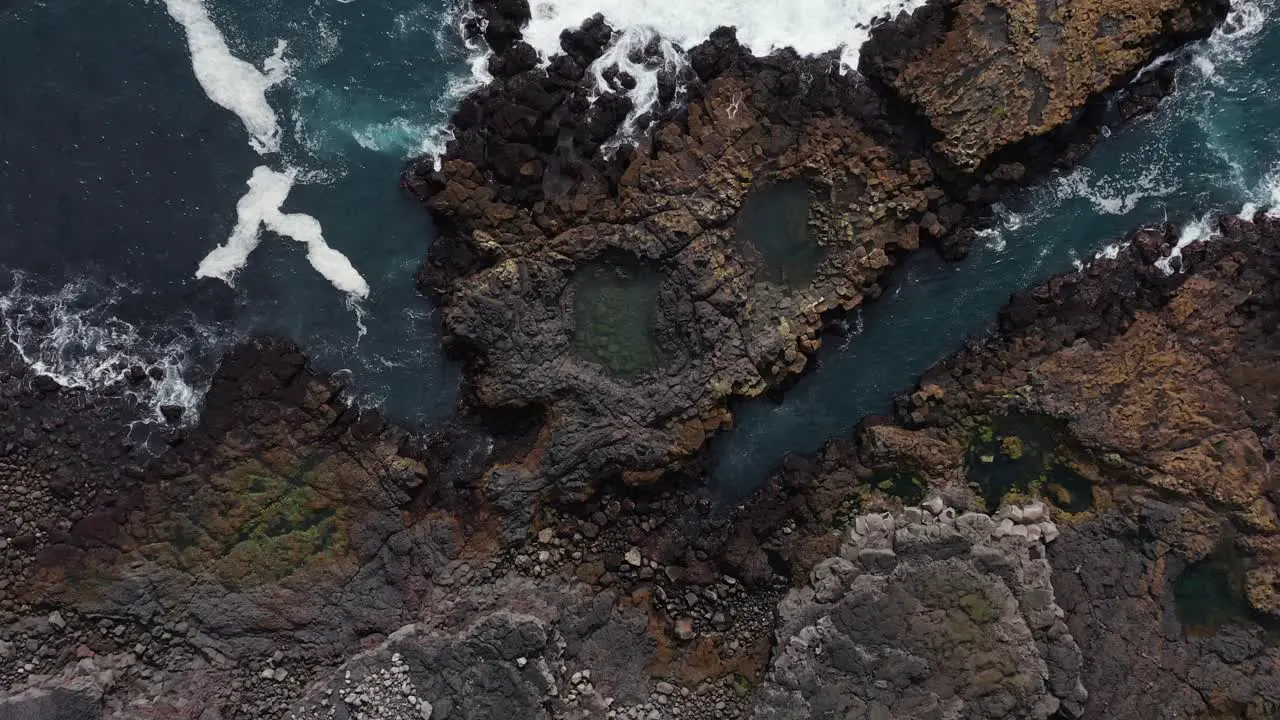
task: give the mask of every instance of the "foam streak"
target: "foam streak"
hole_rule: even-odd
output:
[[[279,152],[281,132],[277,116],[265,97],[268,90],[288,77],[289,65],[284,58],[285,42],[279,41],[273,54],[264,61],[262,70],[232,54],[224,38],[201,0],[163,0],[170,16],[182,26],[186,35],[195,76],[210,100],[238,116],[251,136],[250,143],[259,154]]]
[[[211,251],[201,262],[196,273],[197,278],[218,278],[232,285],[235,274],[245,265],[249,255],[258,245],[262,228],[306,244],[308,259],[314,269],[338,289],[360,300],[369,295],[369,285],[343,254],[327,245],[319,221],[310,215],[299,213],[283,213],[281,209],[296,179],[296,171],[291,169],[281,173],[265,166],[258,166],[248,181],[248,190],[237,203],[237,223],[228,241]]]

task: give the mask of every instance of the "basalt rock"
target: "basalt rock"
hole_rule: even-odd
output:
[[[899,514],[858,515],[837,555],[816,565],[807,585],[791,592],[780,605],[777,644],[767,682],[760,688],[751,718],[758,720],[801,720],[818,717],[896,718],[951,717],[978,718],[1048,718],[1061,711],[1068,717],[1078,716],[1087,693],[1080,681],[1081,654],[1056,605],[1039,525],[1003,525],[983,513],[957,513],[938,504],[936,513],[915,506]]]
[[[109,486],[112,455],[80,458],[105,485],[80,516],[37,548],[28,582],[6,590],[22,607],[55,607],[78,616],[118,617],[131,624],[184,623],[183,635],[212,656],[234,660],[269,655],[283,643],[317,659],[345,653],[368,633],[387,632],[411,620],[449,564],[465,553],[466,535],[457,531],[458,516],[439,506],[414,501],[424,496],[439,497],[409,437],[372,412],[348,406],[339,381],[313,370],[296,346],[282,341],[258,340],[228,352],[212,381],[199,424],[174,440],[168,451],[150,460],[131,481]],[[98,651],[119,646],[109,631],[102,636]],[[75,645],[54,645],[49,649],[74,658]]]
[[[629,685],[647,686],[645,620],[642,614],[615,612],[612,594],[599,595],[584,586],[558,587],[522,580],[497,583],[471,599],[395,631],[374,649],[355,655],[317,683],[290,716],[301,720],[332,717],[412,718],[431,717],[495,720],[508,718],[588,720],[608,713],[605,697],[622,699],[634,694]]]
[[[1091,694],[1086,706],[1090,717],[1141,718],[1214,717],[1262,720],[1280,713],[1280,651],[1267,629],[1245,613],[1215,629],[1190,627],[1178,609],[1180,579],[1194,568],[1171,543],[1179,540],[1167,521],[1205,510],[1146,496],[1065,530],[1050,549],[1058,600],[1066,612],[1067,625],[1085,652],[1084,681]],[[1227,592],[1210,599],[1224,611],[1232,601]],[[1206,520],[1221,522],[1211,511]]]
[[[955,167],[972,171],[1018,143],[1060,132],[1078,122],[1099,93],[1122,86],[1140,68],[1187,41],[1204,37],[1226,15],[1227,1],[1163,0],[1135,4],[1126,0],[1072,0],[1032,2],[1017,0],[947,0],[925,4],[910,18],[900,18],[882,27],[862,49],[860,69],[892,90],[927,119],[939,138],[935,146]]]
[[[480,409],[541,414],[541,429],[524,454],[490,471],[487,485],[533,495],[548,487],[578,497],[610,478],[644,484],[682,467],[730,417],[729,400],[761,394],[803,371],[830,316],[850,311],[880,292],[878,281],[899,256],[929,242],[954,255],[963,252],[972,233],[963,232],[1005,188],[1025,182],[1053,159],[1073,160],[1092,139],[1092,125],[1071,115],[1137,72],[1152,54],[1212,28],[1217,2],[1165,2],[1183,11],[1162,21],[1158,10],[1114,11],[1107,42],[1121,48],[1098,62],[1106,82],[1078,81],[1078,20],[1054,10],[1048,22],[1067,22],[1061,53],[1020,39],[1006,50],[1016,63],[1047,68],[1070,59],[1071,91],[1053,95],[1035,134],[1061,128],[1062,142],[1023,158],[1016,148],[1027,133],[996,134],[991,151],[1011,148],[996,168],[973,173],[930,145],[936,132],[894,94],[872,87],[856,72],[841,72],[836,56],[802,58],[787,50],[766,58],[751,57],[726,28],[689,52],[688,67],[667,67],[652,47],[635,54],[660,72],[656,105],[636,118],[624,74],[595,64],[612,33],[599,16],[561,37],[564,52],[544,67],[530,67],[527,46],[515,40],[493,57],[494,82],[464,101],[454,120],[455,137],[440,162],[419,162],[405,175],[404,185],[424,201],[442,231],[418,280],[442,296],[445,341],[468,360],[469,404]],[[925,39],[969,32],[968,16],[936,1],[931,8],[878,31],[877,68],[913,58],[930,45],[893,40],[913,31]],[[1017,100],[1024,89],[972,72],[944,86],[953,97]],[[1041,6],[1010,1],[1010,24]]]

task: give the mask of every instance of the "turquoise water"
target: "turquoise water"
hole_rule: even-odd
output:
[[[764,398],[737,405],[734,428],[713,442],[715,478],[724,497],[737,500],[765,479],[787,452],[814,453],[831,437],[846,434],[863,416],[890,411],[893,396],[910,388],[921,372],[962,346],[965,339],[990,328],[997,312],[1012,293],[1086,261],[1142,224],[1165,221],[1200,222],[1207,211],[1238,214],[1246,203],[1280,206],[1280,24],[1272,21],[1280,11],[1280,2],[1239,2],[1223,32],[1192,49],[1192,60],[1179,74],[1179,89],[1154,115],[1114,132],[1078,170],[1028,189],[1006,203],[995,231],[966,260],[954,264],[921,252],[893,273],[886,293],[846,322],[844,332],[828,335],[818,355],[817,367],[788,390],[781,404]]]

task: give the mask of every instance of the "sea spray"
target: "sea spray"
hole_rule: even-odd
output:
[[[119,318],[117,312],[122,301],[137,290],[119,285],[109,286],[82,277],[50,292],[35,288],[36,283],[22,273],[14,273],[8,291],[0,296],[0,319],[3,323],[4,339],[27,367],[38,374],[47,375],[65,387],[99,390],[118,385],[152,411],[151,421],[164,422],[161,408],[171,406],[183,407],[183,421],[195,420],[203,392],[203,383],[188,379],[195,362],[193,347],[216,348],[224,344],[224,332],[216,327],[196,324],[184,331],[166,328],[150,332]],[[149,378],[143,383],[126,383],[125,372],[134,366],[149,369]],[[194,334],[201,342],[191,342]]]

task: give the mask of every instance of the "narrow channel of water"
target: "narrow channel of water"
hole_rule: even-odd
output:
[[[786,452],[814,453],[831,437],[846,434],[865,415],[888,412],[894,395],[909,389],[929,366],[959,349],[967,338],[988,329],[1010,294],[1087,261],[1143,224],[1165,221],[1202,222],[1205,212],[1239,213],[1246,204],[1264,207],[1280,204],[1280,72],[1280,25],[1269,21],[1280,9],[1276,0],[1238,2],[1224,29],[1194,49],[1192,61],[1180,71],[1178,92],[1164,102],[1158,113],[1112,134],[1081,168],[1031,188],[1010,199],[1000,213],[1000,224],[966,260],[952,264],[925,253],[915,255],[894,272],[884,295],[847,320],[847,333],[828,335],[814,368],[787,392],[781,404],[762,397],[735,407],[735,428],[713,441],[714,475],[722,496],[731,501],[745,497],[777,467]]]

